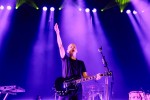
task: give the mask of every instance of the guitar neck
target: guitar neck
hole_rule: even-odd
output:
[[[79,83],[87,81],[96,79],[97,77],[95,74],[94,76],[90,76],[88,77],[75,80],[76,83]],[[103,76],[103,74],[100,74],[100,76]]]

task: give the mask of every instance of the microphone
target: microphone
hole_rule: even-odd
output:
[[[98,47],[98,52],[102,52],[102,45],[99,49]]]

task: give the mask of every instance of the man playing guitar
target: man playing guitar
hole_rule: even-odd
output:
[[[59,48],[60,55],[62,62],[62,77],[66,79],[66,78],[68,79],[72,78],[70,79],[74,79],[87,78],[88,76],[87,71],[85,65],[83,61],[77,59],[76,57],[77,51],[78,53],[76,45],[73,43],[69,44],[67,51],[67,53],[66,53],[62,43],[62,40],[61,40],[59,28],[57,22],[54,27],[54,29],[56,33],[58,46]],[[59,96],[59,100],[82,100],[82,87],[81,83],[80,83],[76,85],[76,91],[72,92],[67,95],[63,95]],[[100,79],[100,76],[98,76],[94,79]]]

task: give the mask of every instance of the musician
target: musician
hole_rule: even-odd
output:
[[[54,29],[56,33],[58,46],[59,48],[60,55],[62,62],[62,74],[64,78],[74,78],[76,79],[84,77],[83,78],[89,77],[88,76],[87,71],[85,65],[83,61],[77,59],[76,57],[77,51],[78,53],[77,49],[76,44],[73,43],[69,44],[67,51],[67,55],[66,53],[62,43],[62,40],[61,40],[59,28],[57,22],[54,27]],[[78,84],[78,88],[77,92],[74,93],[67,96],[59,96],[59,100],[82,100],[82,85],[80,84]],[[100,77],[96,78],[99,79],[100,79]]]

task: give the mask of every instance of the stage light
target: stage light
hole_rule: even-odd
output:
[[[120,12],[123,13],[123,9],[121,9]]]
[[[101,12],[105,11],[103,10],[105,9],[101,9]]]
[[[127,10],[126,12],[127,14],[131,13],[131,10]]]
[[[85,12],[90,12],[90,10],[91,9],[87,8],[86,7]]]
[[[137,10],[136,12],[134,9],[133,14],[137,14]]]
[[[39,8],[40,7],[36,7],[37,11]]]
[[[10,10],[11,10],[11,6],[7,6],[7,9]]]
[[[4,6],[2,4],[0,7],[0,10],[3,10],[4,8]]]
[[[55,9],[56,8],[52,7],[51,6],[50,11],[54,11]]]
[[[92,11],[92,12],[96,12],[97,10],[95,7]]]
[[[16,6],[15,9],[18,9],[20,7]]]
[[[47,11],[47,7],[44,6],[43,9],[43,11]]]
[[[0,10],[3,10],[4,8],[4,6],[2,4],[0,7]]]
[[[62,10],[62,7],[59,7],[59,10]]]

